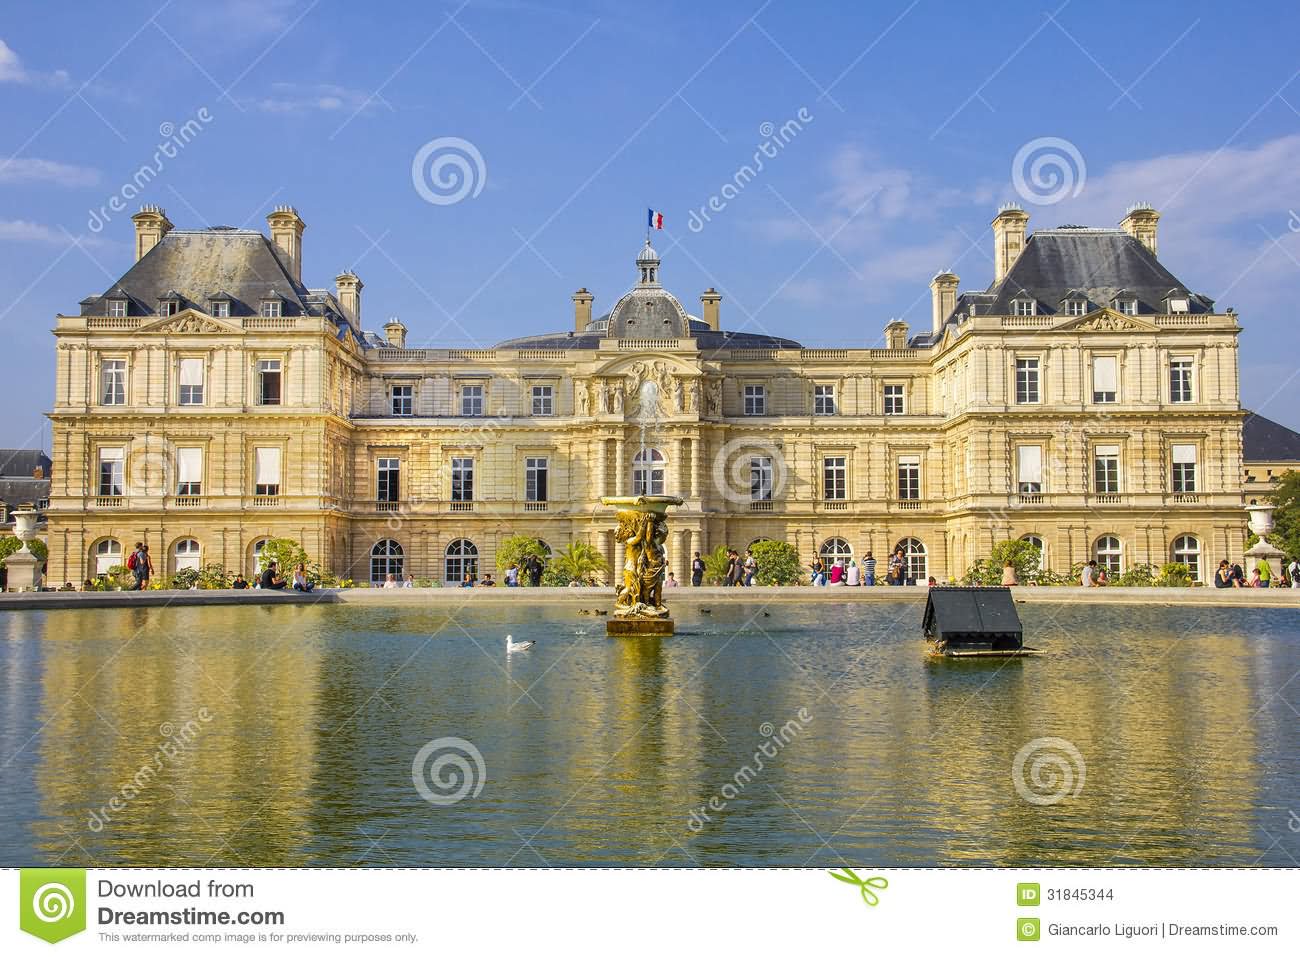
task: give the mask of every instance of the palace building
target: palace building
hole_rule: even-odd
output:
[[[636,257],[633,286],[598,316],[587,288],[572,295],[572,323],[479,349],[407,348],[405,326],[394,318],[377,334],[362,325],[362,279],[344,271],[328,290],[303,283],[305,221],[289,206],[268,215],[269,234],[236,228],[174,229],[161,208],[146,207],[134,217],[136,260],[117,282],[56,319],[57,370],[48,525],[51,580],[79,581],[119,564],[137,540],[149,543],[159,575],[212,562],[250,573],[267,538],[289,536],[334,574],[378,582],[390,573],[449,582],[495,569],[497,543],[514,534],[534,535],[556,551],[573,541],[591,542],[617,567],[608,495],[667,492],[686,500],[671,516],[670,567],[686,582],[691,553],[773,537],[794,543],[803,559],[884,556],[902,546],[913,577],[956,578],[1004,538],[1033,538],[1056,572],[1093,557],[1116,572],[1138,563],[1187,562],[1203,580],[1221,557],[1239,558],[1244,544],[1242,430],[1237,357],[1238,317],[1177,279],[1157,256],[1158,212],[1139,204],[1114,228],[1065,227],[1028,232],[1028,214],[1008,205],[993,219],[994,272],[985,289],[964,292],[950,271],[933,277],[930,326],[885,325],[884,348],[804,348],[794,340],[725,329],[723,296],[708,288],[693,315],[663,284],[660,258],[648,241]]]

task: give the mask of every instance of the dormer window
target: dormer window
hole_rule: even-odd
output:
[[[1012,301],[1012,315],[1017,316],[1030,316],[1035,315],[1035,301],[1032,299],[1020,298]]]
[[[268,299],[261,302],[260,315],[265,318],[279,318],[282,314],[282,302],[278,299]]]
[[[230,301],[225,299],[218,299],[210,301],[210,315],[219,318],[228,318],[230,315]]]
[[[126,317],[128,307],[127,300],[123,299],[110,299],[108,302],[108,317]]]
[[[1064,311],[1065,315],[1074,317],[1086,315],[1088,303],[1086,299],[1077,298],[1072,298],[1064,301]]]
[[[1184,297],[1172,297],[1168,299],[1168,308],[1170,313],[1185,313],[1189,311],[1189,300]]]
[[[159,299],[159,304],[158,313],[162,316],[172,316],[177,314],[180,310],[180,304],[179,300],[173,298]]]
[[[1114,308],[1116,311],[1126,315],[1137,315],[1138,311],[1138,303],[1136,299],[1124,297],[1126,298],[1118,298],[1114,300]]]

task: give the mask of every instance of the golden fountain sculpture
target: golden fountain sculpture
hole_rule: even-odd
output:
[[[624,544],[624,561],[621,584],[618,588],[614,614],[607,622],[607,636],[672,636],[674,625],[663,599],[663,590],[667,567],[666,541],[668,536],[666,513],[668,507],[684,504],[680,497],[661,495],[643,495],[632,497],[603,497],[601,503],[618,508],[615,540]]]

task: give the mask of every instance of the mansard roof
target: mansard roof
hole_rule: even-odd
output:
[[[202,230],[171,230],[102,295],[82,301],[82,316],[107,316],[108,299],[128,299],[127,315],[156,315],[159,300],[178,298],[203,310],[212,299],[229,298],[233,317],[258,315],[261,301],[273,298],[283,299],[285,315],[335,315],[329,298],[295,280],[274,244],[259,232],[225,227]]]
[[[1141,241],[1119,229],[1066,227],[1032,232],[1023,250],[1001,282],[989,287],[993,302],[980,311],[996,315],[1011,314],[1013,300],[1029,298],[1035,300],[1037,314],[1050,315],[1063,311],[1062,303],[1069,295],[1086,297],[1096,306],[1110,306],[1119,293],[1138,300],[1138,314],[1167,313],[1170,295],[1188,298],[1188,312],[1207,313],[1213,310],[1213,300],[1191,293]]]
[[[798,341],[762,334],[713,330],[700,320],[688,316],[690,320],[690,336],[696,340],[699,349],[704,352],[719,349],[798,349],[803,347]],[[592,322],[584,333],[550,333],[507,340],[496,344],[496,349],[597,349],[602,338],[617,338],[606,333],[607,316]],[[671,338],[679,336],[657,336],[646,334],[637,338]]]
[[[1243,424],[1243,459],[1248,462],[1296,461],[1300,463],[1300,434],[1280,424],[1255,413],[1248,413]]]
[[[0,449],[0,477],[28,479],[33,478],[36,469],[41,467],[43,477],[47,479],[51,475],[52,461],[44,451],[37,449]]]

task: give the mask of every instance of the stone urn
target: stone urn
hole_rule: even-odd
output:
[[[41,569],[42,561],[30,551],[29,544],[36,536],[38,512],[30,507],[25,507],[11,512],[15,526],[15,535],[22,543],[22,547],[16,552],[4,559],[3,563],[6,570],[6,591],[37,591],[41,585]]]
[[[1255,504],[1246,506],[1249,516],[1249,526],[1252,532],[1257,535],[1260,539],[1264,539],[1275,527],[1274,513],[1276,506],[1272,504]]]
[[[1266,535],[1274,530],[1275,522],[1273,514],[1276,506],[1272,504],[1257,504],[1246,506],[1250,529],[1259,539],[1256,544],[1245,551],[1244,556],[1247,570],[1252,570],[1258,567],[1262,561],[1268,563],[1268,567],[1275,575],[1280,572],[1285,558],[1283,551],[1266,540]]]
[[[666,514],[669,507],[683,504],[682,498],[663,495],[644,495],[628,497],[603,497],[602,504],[617,507],[615,540],[624,545],[624,559],[613,617],[606,624],[607,635],[665,637],[674,634],[674,626],[663,598],[663,587],[666,576],[667,556],[665,545],[668,535]]]

